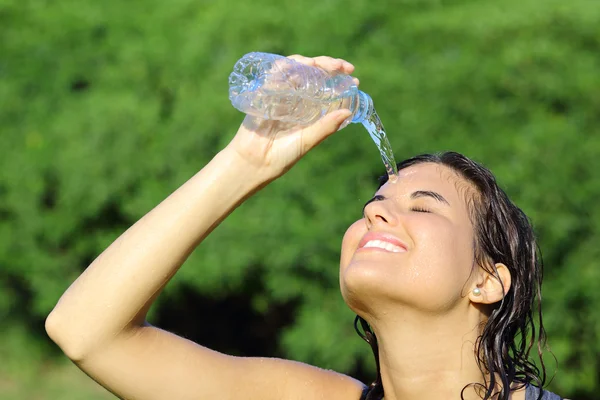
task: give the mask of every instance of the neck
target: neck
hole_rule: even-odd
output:
[[[474,383],[484,383],[484,378],[476,361],[475,344],[479,335],[479,328],[484,321],[481,312],[453,313],[442,316],[423,315],[405,310],[402,315],[395,319],[386,314],[385,321],[375,321],[373,328],[376,334],[379,347],[380,369],[386,400],[449,399],[459,399],[462,391],[465,400],[481,399]]]

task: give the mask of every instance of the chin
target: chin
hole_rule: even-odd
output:
[[[450,299],[449,295],[442,293],[438,296],[431,296],[432,290],[425,290],[424,282],[417,280],[410,274],[404,274],[397,264],[391,264],[354,259],[348,266],[340,268],[340,286],[342,297],[351,310],[368,321],[387,318],[391,315],[410,313],[415,311],[420,313],[431,314],[443,313],[454,307],[457,299]]]
[[[363,318],[365,314],[372,314],[394,298],[394,294],[392,290],[395,285],[393,277],[381,267],[372,263],[358,262],[353,262],[341,271],[340,278],[340,287],[342,296],[350,309]]]

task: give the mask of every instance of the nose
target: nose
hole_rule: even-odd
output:
[[[393,214],[387,207],[384,201],[375,201],[370,203],[366,206],[364,211],[366,224],[369,229],[373,226],[380,224],[393,225],[397,224],[396,218]]]

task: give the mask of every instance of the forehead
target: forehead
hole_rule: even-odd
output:
[[[389,181],[378,190],[377,194],[401,196],[408,196],[415,191],[433,191],[438,193],[444,197],[451,205],[465,204],[466,198],[472,196],[474,192],[473,186],[467,181],[451,169],[441,164],[429,163],[422,163],[405,168],[399,171],[397,181],[393,183]]]

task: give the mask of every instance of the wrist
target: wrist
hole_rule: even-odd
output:
[[[217,154],[216,158],[220,159],[222,164],[238,177],[237,179],[244,180],[251,185],[262,187],[282,175],[274,171],[263,165],[258,165],[249,161],[244,157],[230,145],[228,145]]]

